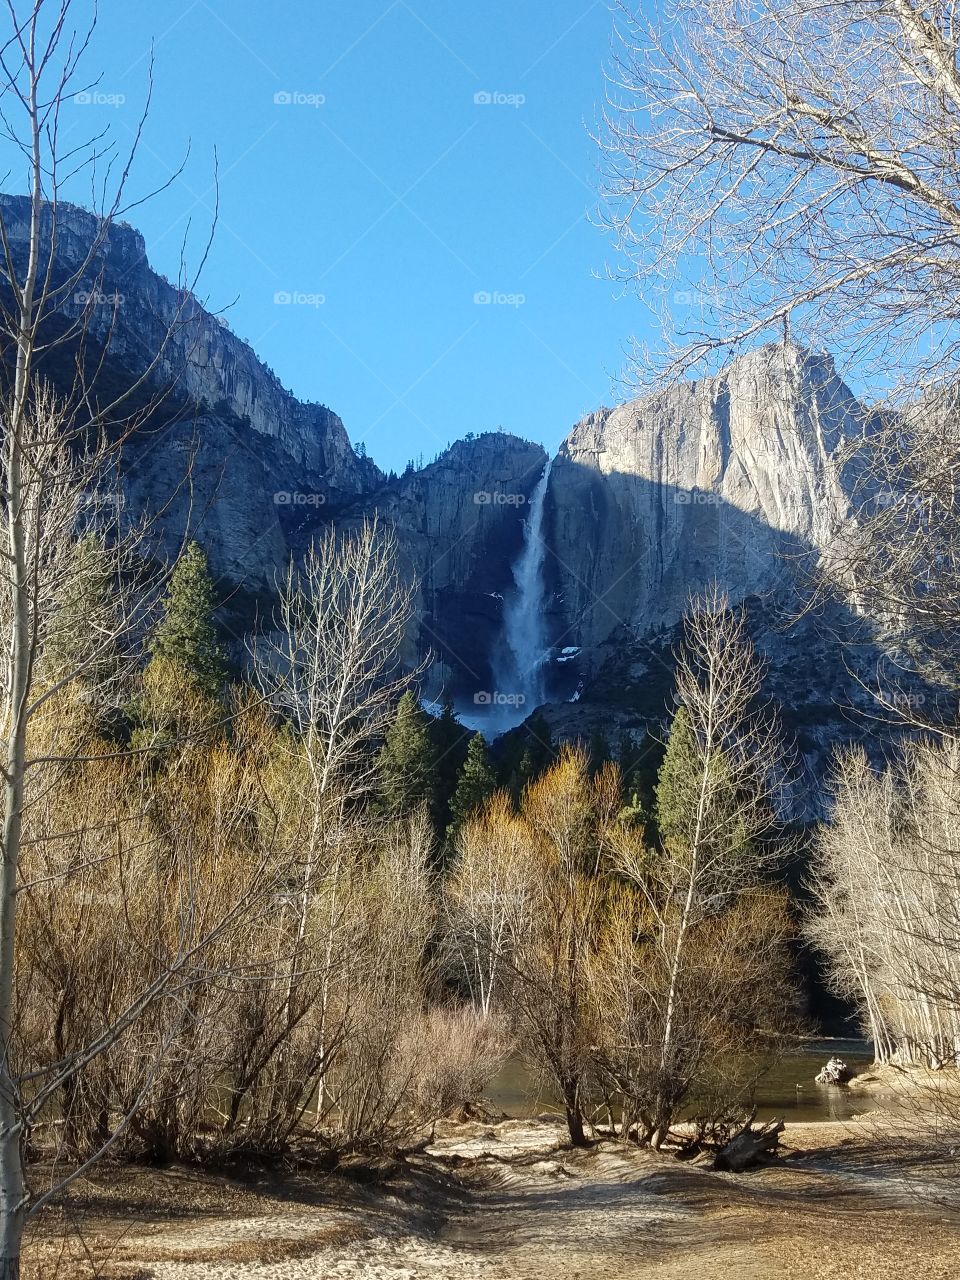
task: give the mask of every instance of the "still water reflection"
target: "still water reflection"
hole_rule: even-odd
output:
[[[783,1057],[761,1081],[757,1090],[758,1118],[767,1119],[777,1115],[796,1122],[848,1119],[871,1109],[874,1104],[873,1095],[834,1087],[819,1087],[814,1082],[815,1075],[831,1056],[841,1057],[855,1072],[866,1069],[872,1062],[872,1050],[864,1040],[807,1040],[793,1052]],[[512,1117],[524,1117],[555,1109],[556,1101],[548,1089],[537,1089],[535,1082],[520,1060],[510,1060],[492,1083],[486,1094],[496,1107]]]

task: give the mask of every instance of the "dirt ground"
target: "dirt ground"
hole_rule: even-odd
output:
[[[897,1160],[875,1127],[846,1122],[790,1126],[785,1136],[785,1158],[773,1166],[740,1176],[720,1174],[673,1157],[603,1145],[587,1153],[565,1149],[560,1125],[543,1120],[446,1126],[431,1149],[410,1164],[322,1176],[215,1178],[188,1170],[106,1171],[75,1187],[65,1208],[39,1223],[25,1259],[24,1280],[60,1280],[99,1276],[127,1280],[335,1280],[576,1280],[647,1277],[840,1280],[911,1276],[911,1280],[955,1279],[960,1273],[960,1218],[927,1197],[928,1175]]]

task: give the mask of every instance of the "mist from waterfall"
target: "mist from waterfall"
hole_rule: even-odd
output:
[[[545,586],[543,574],[545,547],[542,534],[545,502],[552,463],[549,459],[542,475],[530,496],[521,552],[512,567],[514,590],[505,603],[503,638],[499,660],[495,664],[496,696],[500,701],[501,718],[508,724],[522,722],[545,698],[544,667],[547,659],[548,637],[545,622]]]

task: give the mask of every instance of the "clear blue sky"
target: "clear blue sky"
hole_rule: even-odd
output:
[[[102,121],[126,138],[144,94],[150,37],[156,45],[155,96],[135,178],[138,193],[166,176],[192,144],[186,171],[171,189],[130,217],[144,233],[153,266],[175,277],[187,220],[195,257],[209,223],[216,147],[220,166],[220,225],[200,292],[213,308],[231,305],[227,319],[298,396],[330,405],[381,466],[398,468],[417,454],[429,458],[455,437],[500,426],[554,447],[582,414],[612,399],[611,379],[623,364],[624,341],[645,321],[641,306],[601,278],[612,247],[589,218],[597,203],[597,153],[589,134],[600,108],[613,19],[603,0],[360,0],[154,0],[104,0],[88,66],[104,72],[98,93],[127,101],[69,105],[80,131]],[[486,306],[473,301],[478,292],[500,296]]]

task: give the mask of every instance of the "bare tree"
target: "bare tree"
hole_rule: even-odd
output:
[[[312,969],[321,971],[320,1019],[329,1005],[329,991],[336,967],[343,962],[341,925],[349,916],[345,895],[355,891],[353,862],[357,855],[356,804],[368,795],[376,773],[373,745],[384,730],[398,693],[411,678],[400,666],[399,649],[408,623],[415,587],[400,580],[394,536],[375,519],[364,523],[356,534],[342,535],[332,528],[311,545],[301,565],[291,565],[281,588],[276,630],[253,643],[254,667],[262,693],[293,730],[284,740],[286,761],[281,784],[287,795],[277,801],[286,810],[294,798],[302,848],[297,886],[288,886],[296,922],[285,1007],[292,1026],[298,976],[304,972],[308,927],[323,915],[324,957],[312,957]],[[320,1044],[318,1063],[328,1067],[332,1044]],[[319,1079],[321,1112],[324,1072]],[[332,1028],[326,1038],[337,1038]]]
[[[143,123],[142,117],[128,155],[118,155],[101,136],[79,146],[61,144],[61,110],[72,94],[85,88],[81,65],[94,28],[71,29],[71,0],[38,0],[21,6],[7,0],[8,32],[0,44],[4,136],[25,165],[28,197],[0,218],[0,330],[5,370],[0,448],[2,476],[3,563],[0,618],[5,656],[0,691],[0,717],[3,723],[0,894],[0,1277],[19,1275],[20,1240],[31,1199],[23,1172],[30,1111],[54,1078],[62,1082],[126,1024],[157,989],[149,987],[85,1053],[52,1073],[41,1090],[15,1062],[14,994],[17,914],[24,819],[31,800],[31,779],[40,763],[29,755],[30,726],[59,690],[93,668],[117,638],[116,626],[109,626],[70,669],[61,669],[55,681],[41,684],[42,654],[58,606],[70,592],[70,577],[82,572],[70,544],[84,525],[83,505],[114,473],[118,447],[150,411],[141,404],[160,353],[115,396],[93,391],[84,339],[92,323],[90,305],[74,307],[78,293],[93,275],[114,219],[123,211],[128,175]],[[80,261],[66,268],[61,255],[63,183],[86,179],[99,206],[96,230]],[[78,351],[73,395],[59,403],[41,386],[41,364],[56,351]],[[104,354],[109,344],[110,327],[102,337]],[[103,361],[92,358],[94,376]],[[111,172],[118,174],[109,196]]]
[[[681,1106],[697,1102],[704,1132],[731,1118],[795,1021],[786,945],[792,931],[784,893],[764,876],[773,858],[762,838],[772,832],[784,758],[774,723],[754,705],[760,670],[743,630],[743,621],[715,597],[693,606],[677,684],[682,709],[657,797],[663,848],[652,849],[633,811],[621,809],[622,782],[614,765],[592,777],[584,752],[566,747],[557,763],[526,790],[516,813],[503,793],[495,796],[461,828],[445,894],[446,941],[478,1011],[505,1014],[527,1059],[553,1085],[563,1104],[572,1143],[588,1143],[587,1117],[605,1105],[611,1124],[624,1138],[660,1146]]]
[[[731,908],[743,895],[759,887],[775,850],[772,841],[763,839],[774,832],[785,775],[786,755],[774,716],[757,707],[763,672],[746,632],[743,614],[732,612],[726,599],[717,592],[692,602],[686,622],[684,642],[678,654],[676,697],[678,708],[657,795],[663,854],[654,859],[628,834],[619,841],[619,869],[640,891],[652,921],[663,967],[662,1019],[657,1037],[657,1088],[651,1142],[657,1147],[665,1140],[678,1098],[687,1088],[680,1028],[685,992],[690,992],[687,969],[705,924]]]
[[[608,900],[601,938],[591,964],[591,982],[597,1011],[597,1041],[592,1054],[592,1092],[605,1103],[611,1127],[625,1140],[661,1144],[671,1123],[681,1115],[696,1125],[683,1136],[686,1144],[723,1144],[749,1113],[757,1083],[781,1053],[787,1035],[796,1028],[796,994],[792,986],[787,944],[794,933],[785,889],[759,883],[718,904],[689,929],[678,973],[673,948],[660,923],[665,905],[652,912],[648,904],[649,890],[621,884]],[[668,1010],[670,1017],[670,1056],[663,1056]],[[648,850],[644,863],[652,865],[658,854]],[[627,832],[618,838],[623,858]]]
[[[913,744],[905,749],[903,760],[880,773],[873,771],[862,751],[853,750],[840,757],[836,770],[834,813],[818,837],[813,881],[818,907],[807,928],[826,959],[837,988],[856,997],[863,1012],[864,1028],[873,1037],[878,1060],[937,1069],[960,1064],[960,744],[946,740]]]
[[[878,693],[882,712],[931,731],[952,720],[951,710],[960,687],[960,423],[956,392],[920,392],[915,402],[879,416],[876,427],[861,441],[853,441],[848,447],[853,515],[836,538],[822,567],[822,586],[827,592],[840,593],[877,621],[892,642],[900,664],[911,666],[944,691],[940,705],[926,705],[926,696],[916,701],[887,678]]]
[[[464,977],[477,1009],[505,1013],[523,1051],[536,1070],[550,1080],[562,1099],[571,1142],[585,1146],[591,1057],[597,1017],[590,980],[590,960],[603,926],[608,872],[604,836],[619,808],[620,786],[616,768],[609,766],[593,779],[585,751],[567,747],[555,764],[525,790],[517,815],[505,795],[497,795],[461,829],[446,902],[449,948],[460,960]]]
[[[664,0],[647,16],[621,2],[619,55],[613,65],[603,139],[610,216],[628,275],[682,289],[681,268],[695,295],[681,295],[687,326],[673,352],[680,366],[790,328],[800,339],[822,344],[888,372],[895,369],[953,374],[960,265],[955,246],[960,223],[960,193],[954,160],[960,105],[956,4],[947,0],[920,7],[909,0],[877,0],[852,4],[836,0],[721,0],[706,6],[694,0]]]
[[[619,0],[619,39],[601,137],[606,164],[605,215],[621,255],[617,273],[637,284],[649,305],[659,298],[665,342],[661,351],[639,353],[634,368],[655,379],[712,364],[760,341],[791,339],[831,354],[887,407],[870,416],[847,446],[845,477],[853,518],[831,554],[827,580],[906,639],[930,672],[958,684],[960,599],[957,526],[960,444],[956,408],[960,298],[960,191],[955,160],[960,114],[957,5],[951,0],[920,5],[911,0],[770,0],[664,1],[644,8]]]
[[[397,696],[412,678],[400,665],[400,649],[415,595],[415,585],[404,581],[399,573],[395,536],[375,518],[364,522],[357,533],[344,535],[332,528],[312,543],[301,565],[292,563],[281,587],[276,631],[256,641],[253,654],[259,684],[272,705],[295,727],[298,739],[303,743],[316,796],[335,793],[340,804],[368,793],[376,769],[369,747],[383,732]]]
[[[514,813],[508,794],[499,792],[458,832],[456,857],[444,884],[444,936],[454,973],[465,982],[473,1005],[485,1018],[508,1003],[514,960],[521,939],[526,935],[535,896],[529,877],[531,861],[531,833],[525,821]]]

